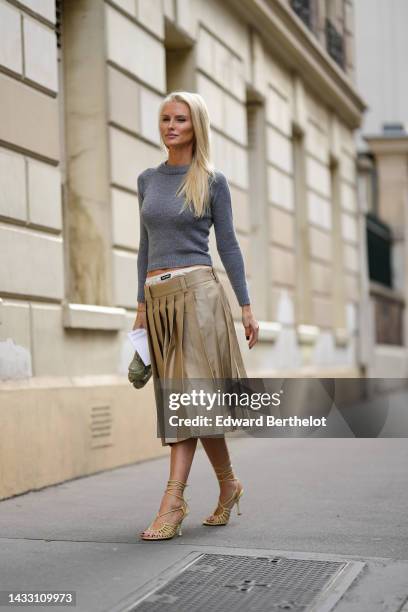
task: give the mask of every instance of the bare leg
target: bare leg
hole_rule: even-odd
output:
[[[225,437],[213,438],[215,437],[201,437],[200,439],[206,453],[213,467],[228,464],[230,461],[230,457],[228,448],[226,442]]]
[[[176,479],[182,482],[187,482],[195,452],[197,444],[197,438],[191,438],[186,440],[171,444],[170,461],[170,472],[169,479]],[[176,508],[180,507],[181,500],[170,493],[164,493],[158,513],[160,514]],[[183,511],[179,510],[168,514],[164,517],[156,518],[150,529],[158,529],[165,522],[174,524],[182,517]],[[151,530],[147,529],[143,533],[149,535]]]
[[[201,437],[200,439],[204,449],[214,469],[231,465],[231,460],[226,442],[225,437],[218,438],[208,437]],[[242,489],[242,486],[238,479],[236,480],[226,480],[223,482],[219,482],[220,490],[220,501],[223,503],[230,498],[233,493]],[[220,514],[222,510],[218,506],[213,514]]]

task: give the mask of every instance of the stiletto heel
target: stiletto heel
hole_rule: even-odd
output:
[[[146,531],[150,530],[152,535],[146,535],[144,531],[140,535],[143,540],[163,540],[170,539],[177,535],[181,536],[182,534],[181,524],[184,519],[189,513],[189,508],[187,503],[184,499],[182,495],[178,495],[175,491],[183,492],[185,487],[189,485],[185,483],[177,480],[168,480],[166,492],[182,500],[182,506],[160,514],[157,514],[155,518],[180,510],[184,513],[179,521],[174,524],[165,522],[157,529],[150,529],[154,521],[150,524]]]
[[[219,526],[227,524],[229,520],[231,511],[236,502],[237,505],[237,514],[240,515],[242,514],[239,509],[239,502],[244,490],[242,487],[239,491],[239,486],[237,482],[237,489],[230,498],[223,503],[219,499],[217,508],[212,516],[214,518],[208,517],[203,521],[203,525]],[[232,466],[233,465],[229,464],[224,467],[220,466],[214,468],[218,481],[223,482],[229,480],[238,481],[238,478],[234,477]],[[216,514],[217,509],[221,507],[221,513]],[[231,508],[228,506],[232,502]]]

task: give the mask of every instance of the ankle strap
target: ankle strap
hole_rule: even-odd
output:
[[[168,482],[167,487],[173,489],[179,489],[183,490],[185,487],[189,486],[187,483],[180,481],[176,479],[169,479]]]
[[[235,476],[233,471],[232,464],[230,463],[223,466],[215,466],[214,468],[217,478],[219,482],[223,482],[229,480],[237,480]]]
[[[180,499],[184,499],[182,495],[178,495],[177,492],[183,493],[185,487],[190,486],[186,483],[175,479],[169,479],[167,484],[166,491],[168,493]]]

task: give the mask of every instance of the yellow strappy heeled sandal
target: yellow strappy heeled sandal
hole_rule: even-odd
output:
[[[219,499],[218,505],[213,515],[210,515],[214,518],[207,517],[203,522],[203,525],[219,526],[227,524],[229,520],[231,511],[236,502],[237,505],[237,514],[241,515],[239,507],[239,501],[244,491],[243,487],[239,492],[237,485],[237,489],[230,498],[223,503]],[[230,480],[239,481],[234,475],[231,464],[229,464],[225,467],[220,466],[214,468],[219,482]],[[222,509],[221,513],[215,514],[220,507]],[[233,502],[230,508],[231,501]]]
[[[166,490],[169,493],[182,500],[183,505],[179,507],[163,513],[157,514],[155,518],[146,530],[140,533],[141,538],[144,540],[165,540],[173,538],[177,533],[180,537],[182,535],[181,524],[184,519],[189,513],[189,507],[182,495],[178,495],[176,491],[183,493],[185,487],[189,485],[176,479],[169,479]],[[146,531],[150,529],[156,518],[160,517],[181,509],[183,515],[179,521],[174,524],[165,522],[157,529],[152,529],[150,535],[144,535]]]

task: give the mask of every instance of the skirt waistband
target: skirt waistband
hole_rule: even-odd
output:
[[[175,276],[169,280],[149,285],[144,284],[145,297],[151,299],[183,290],[185,290],[200,283],[213,279],[219,282],[219,278],[214,268],[209,266],[206,268],[199,268],[186,273],[182,275]]]
[[[199,268],[208,268],[208,265],[200,265],[198,266],[188,266],[174,269],[169,272],[166,272],[161,274],[157,274],[153,276],[147,276],[145,282],[146,285],[150,285],[165,281],[179,275],[185,275],[186,273]]]

